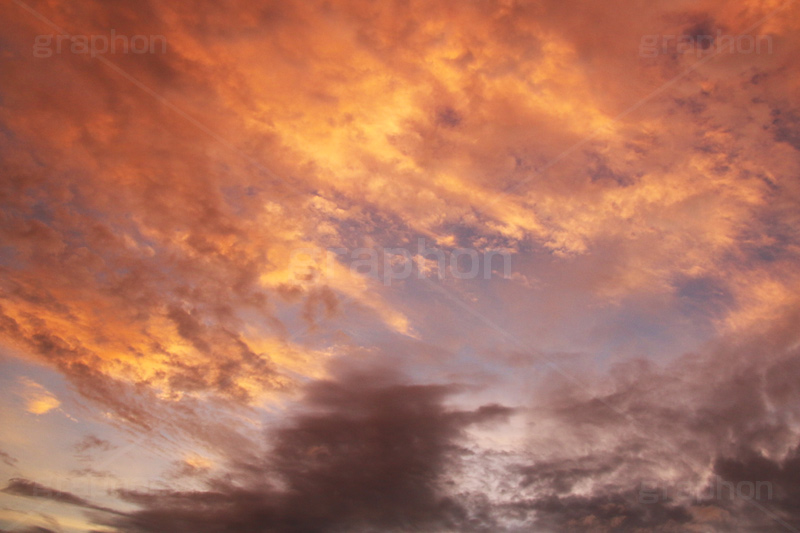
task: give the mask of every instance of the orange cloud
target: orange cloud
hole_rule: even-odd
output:
[[[41,385],[25,377],[21,377],[16,380],[24,387],[21,394],[26,403],[26,410],[30,413],[38,415],[44,414],[58,408],[61,404],[57,397]]]

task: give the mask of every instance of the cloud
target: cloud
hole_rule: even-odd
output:
[[[637,493],[607,494],[590,497],[578,496],[547,496],[528,503],[519,502],[503,510],[509,513],[517,513],[536,512],[535,528],[541,531],[565,531],[569,532],[590,531],[604,532],[619,531],[658,531],[673,532],[685,531],[691,516],[687,510],[679,506],[661,503],[645,506],[637,502]]]
[[[38,526],[28,528],[24,529],[17,529],[13,530],[22,533],[55,533],[53,530]],[[6,530],[0,530],[1,532]]]
[[[763,474],[782,495],[765,505],[793,524],[799,366],[796,346],[800,172],[797,92],[798,6],[759,0],[703,0],[697,3],[519,1],[450,3],[413,0],[378,4],[362,1],[263,2],[137,3],[30,4],[71,34],[144,33],[167,37],[168,54],[109,54],[109,63],[65,52],[46,59],[32,57],[31,44],[50,27],[17,5],[0,22],[5,82],[0,97],[0,333],[3,345],[62,374],[111,429],[192,446],[164,459],[169,487],[158,493],[130,489],[118,495],[141,510],[115,519],[119,528],[149,531],[254,530],[263,522],[288,531],[447,529],[484,531],[744,528],[760,526],[759,509],[683,496],[647,505],[639,500],[639,484],[652,481],[673,495],[681,483],[701,492],[714,474],[730,482]],[[321,258],[333,248],[411,247],[422,237],[442,248],[502,249],[513,253],[511,279],[409,281],[388,286],[335,260],[293,268],[299,250]],[[770,38],[769,54],[717,54],[702,36],[719,32]],[[40,415],[59,408],[60,399],[30,378],[20,378],[27,410]],[[66,443],[71,461],[109,451],[111,444],[85,430]],[[346,376],[340,368],[378,358],[414,377],[406,379],[378,371]],[[18,494],[38,491],[36,483],[18,479],[9,487]],[[666,38],[682,34],[692,43],[688,52]],[[469,394],[450,384],[456,376],[470,382]],[[58,492],[61,503],[92,505]],[[517,425],[486,425],[508,417]],[[655,38],[655,55],[643,50]]]
[[[743,450],[735,456],[717,458],[714,464],[714,471],[721,479],[714,488],[723,496],[722,502],[733,511],[744,514],[751,520],[765,528],[774,527],[776,517],[781,522],[795,528],[800,524],[800,507],[798,503],[800,496],[800,482],[798,482],[800,471],[800,445],[780,459],[770,459],[754,449]],[[763,507],[767,507],[772,513],[763,513]]]
[[[211,469],[215,465],[212,461],[205,457],[198,455],[191,455],[179,461],[175,461],[169,475],[175,478],[195,477],[208,475]]]
[[[3,489],[3,492],[14,495],[47,499],[61,503],[79,506],[89,506],[88,502],[84,499],[67,492],[51,489],[35,482],[19,478],[10,479],[8,486]]]
[[[80,497],[68,492],[57,490],[23,478],[12,478],[9,483],[1,492],[17,496],[43,499],[58,503],[65,504],[91,510],[102,511],[114,514],[121,514],[117,511],[104,507],[96,505]]]
[[[6,452],[0,450],[0,460],[2,460],[2,462],[8,466],[14,467],[18,462],[18,460],[14,457]]]
[[[465,452],[458,444],[468,426],[506,419],[512,411],[502,406],[488,406],[472,411],[455,410],[443,406],[444,399],[458,391],[453,386],[408,384],[386,373],[372,371],[339,379],[311,382],[291,417],[269,436],[271,451],[257,463],[239,463],[226,475],[209,481],[207,490],[190,492],[158,491],[151,493],[124,491],[119,495],[142,509],[112,524],[119,528],[146,531],[208,531],[270,529],[283,531],[366,530],[380,529],[385,531],[455,527],[465,521],[465,510],[447,495],[446,470]]]
[[[797,165],[791,141],[792,106],[784,96],[795,39],[773,18],[759,30],[786,39],[772,56],[710,62],[634,115],[616,116],[681,71],[688,59],[668,55],[645,61],[636,48],[642,36],[725,27],[733,32],[768,12],[767,6],[753,1],[743,12],[724,2],[707,2],[696,8],[654,6],[633,12],[624,1],[609,9],[583,2],[581,11],[566,9],[557,2],[464,5],[455,11],[442,3],[406,3],[381,11],[361,1],[347,1],[332,11],[315,4],[287,7],[239,4],[218,18],[201,16],[183,7],[146,4],[134,14],[119,6],[90,3],[74,13],[46,5],[47,15],[73,33],[115,30],[168,35],[169,54],[117,55],[109,59],[161,96],[181,95],[179,108],[205,126],[201,128],[170,108],[151,107],[152,96],[109,69],[85,68],[73,54],[42,62],[22,60],[42,23],[18,8],[7,24],[14,58],[7,71],[11,83],[3,95],[4,239],[12,248],[4,269],[3,336],[91,388],[83,364],[98,377],[146,384],[169,398],[208,393],[251,406],[293,387],[296,374],[317,375],[326,355],[287,340],[286,307],[294,306],[310,327],[350,332],[360,325],[414,337],[419,329],[388,289],[342,268],[313,280],[290,279],[290,256],[296,249],[408,243],[422,235],[450,245],[495,243],[518,251],[535,249],[579,268],[581,291],[611,306],[638,294],[672,295],[693,280],[707,280],[731,298],[707,317],[723,328],[739,328],[770,315],[773,301],[796,281],[791,257],[759,261],[777,239],[797,232],[791,202],[779,211],[772,206],[789,198]],[[68,99],[55,101],[47,88],[55,78]],[[569,290],[552,279],[551,291]]]
[[[93,435],[87,435],[73,447],[78,454],[84,454],[91,451],[109,451],[117,447],[106,440],[97,437]]]
[[[529,416],[533,429],[527,436],[529,451],[504,458],[489,474],[515,487],[496,496],[493,511],[501,523],[526,523],[544,531],[615,530],[669,531],[722,530],[733,527],[743,531],[778,530],[783,522],[795,528],[798,523],[794,477],[800,440],[794,424],[800,413],[792,400],[798,389],[796,380],[789,377],[800,360],[796,328],[797,306],[768,329],[727,338],[699,353],[688,354],[661,368],[644,361],[629,361],[615,366],[607,377],[592,380],[591,388],[577,389],[566,377],[549,376],[553,387],[541,387]],[[746,491],[760,483],[759,498]]]
[[[86,435],[72,447],[74,451],[74,457],[83,463],[93,461],[95,455],[114,450],[119,447],[106,440],[93,435]],[[74,473],[89,475],[96,477],[100,477],[108,474],[102,472],[98,472],[91,468],[83,466],[82,468],[73,470]]]
[[[17,380],[24,388],[21,394],[26,403],[26,410],[30,413],[40,415],[58,408],[61,404],[59,400],[49,391],[39,384],[25,377],[21,377]]]

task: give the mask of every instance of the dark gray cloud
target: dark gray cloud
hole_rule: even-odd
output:
[[[85,507],[92,505],[86,500],[68,492],[53,489],[32,481],[20,478],[12,478],[2,492],[19,496],[48,499],[56,502]]]
[[[13,532],[16,533],[57,533],[50,529],[38,526],[33,526],[33,527],[22,529],[14,529]],[[12,530],[0,530],[4,533],[12,533]]]
[[[6,487],[0,491],[11,495],[48,500],[54,502],[78,507],[93,511],[101,511],[113,514],[120,514],[119,512],[109,508],[97,505],[72,493],[55,489],[24,478],[12,478]]]
[[[167,532],[276,531],[316,532],[329,531],[400,531],[463,528],[469,513],[449,495],[444,474],[466,451],[459,445],[465,429],[473,425],[504,420],[512,410],[493,404],[474,410],[453,410],[442,403],[459,389],[452,386],[407,384],[373,371],[336,380],[310,383],[298,411],[289,422],[270,436],[271,452],[258,463],[237,463],[227,475],[209,481],[207,490],[187,492],[165,490],[151,493],[120,491],[120,497],[143,508],[111,523],[127,531]]]
[[[513,515],[524,515],[535,513],[534,530],[548,532],[572,532],[576,533],[585,531],[610,532],[636,531],[640,532],[669,531],[675,532],[686,531],[685,527],[692,519],[691,514],[683,507],[666,502],[658,502],[652,505],[643,505],[638,502],[638,493],[633,490],[625,493],[611,493],[594,496],[559,496],[551,495],[528,501],[519,502],[505,507],[504,512]]]
[[[731,508],[736,512],[748,517],[753,524],[753,531],[766,531],[777,530],[776,523],[785,526],[787,530],[800,528],[800,444],[780,459],[772,459],[753,449],[744,450],[735,456],[717,458],[714,464],[714,472],[720,479],[709,492],[718,492],[722,495],[718,504]]]

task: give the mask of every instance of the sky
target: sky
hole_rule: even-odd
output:
[[[156,2],[151,0],[4,0],[0,30],[0,532],[36,533],[655,532],[800,532],[800,4],[792,0],[463,0],[333,0]]]

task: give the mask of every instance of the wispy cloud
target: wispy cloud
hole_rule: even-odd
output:
[[[20,394],[24,400],[26,405],[26,410],[30,413],[40,415],[58,408],[61,404],[57,397],[41,385],[23,376],[18,378],[18,382],[22,385],[22,390]]]

